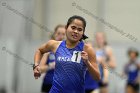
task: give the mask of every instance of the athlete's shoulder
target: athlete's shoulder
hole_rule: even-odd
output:
[[[51,46],[55,46],[59,45],[62,41],[50,40],[46,43]]]
[[[51,44],[55,44],[59,42],[59,41],[54,40],[50,40],[46,43]]]
[[[92,52],[90,51],[95,52],[93,48],[91,43],[85,43],[84,46],[84,51],[88,52]]]
[[[53,52],[55,51],[62,41],[50,40],[49,40],[46,45],[50,46]]]
[[[54,43],[53,47],[54,45],[54,51],[53,49],[54,53],[55,53],[58,48],[63,41],[53,41]]]
[[[107,45],[106,47],[105,45],[105,50],[108,51],[112,51],[112,47]]]
[[[106,46],[105,49],[106,54],[109,55],[113,55],[113,50],[111,46]]]
[[[93,48],[91,43],[87,42],[89,43],[84,43],[84,48]]]

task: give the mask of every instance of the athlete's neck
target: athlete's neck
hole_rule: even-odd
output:
[[[68,40],[66,40],[66,47],[68,48],[72,48],[76,47],[79,42],[71,42]]]

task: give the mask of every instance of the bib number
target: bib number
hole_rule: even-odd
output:
[[[71,61],[74,62],[80,63],[81,59],[81,51],[74,51],[72,56]]]

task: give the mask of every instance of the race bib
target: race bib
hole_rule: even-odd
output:
[[[81,59],[81,51],[74,51],[71,59],[72,62],[80,63]]]

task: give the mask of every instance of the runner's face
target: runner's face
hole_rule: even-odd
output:
[[[65,37],[65,28],[63,27],[59,27],[56,32],[54,38],[55,36],[55,40],[60,41],[62,41]]]
[[[135,60],[136,58],[136,53],[135,52],[131,52],[129,55],[131,60]]]
[[[68,27],[66,30],[67,39],[73,42],[78,42],[82,37],[84,32],[83,23],[81,20],[76,19],[74,20],[73,21]]]

